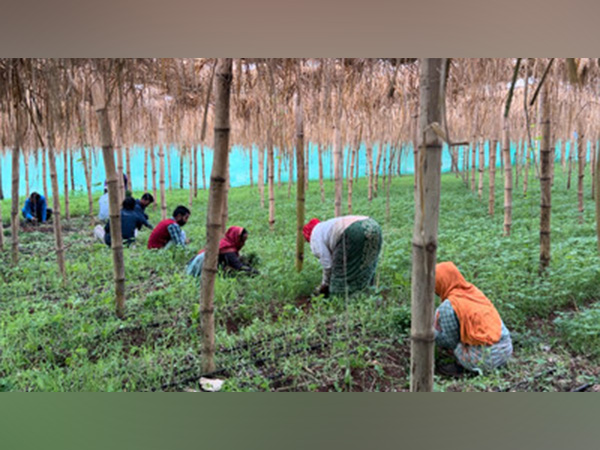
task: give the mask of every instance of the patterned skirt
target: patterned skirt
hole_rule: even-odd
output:
[[[477,372],[489,371],[506,364],[513,351],[512,342],[509,331],[502,321],[502,329],[500,341],[492,345],[471,345],[460,343],[460,326],[458,320],[449,300],[445,300],[438,308],[436,312],[435,334],[436,344],[441,347],[451,349],[460,364],[467,369]]]
[[[330,284],[330,292],[335,295],[346,294],[351,294],[363,289],[373,283],[382,243],[382,235],[380,225],[374,220],[369,218],[354,223],[346,229],[333,251],[332,270]]]

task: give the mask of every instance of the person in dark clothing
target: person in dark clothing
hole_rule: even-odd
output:
[[[145,212],[146,207],[153,203],[154,203],[154,197],[149,193],[144,193],[140,199],[135,200],[136,204],[135,209],[140,213],[148,220],[148,216]]]
[[[152,230],[152,226],[148,222],[143,215],[136,211],[135,204],[136,206],[135,199],[128,197],[123,201],[121,213],[121,226],[123,242],[127,245],[129,245],[135,241],[136,233],[143,225]],[[111,246],[110,221],[108,221],[103,230],[103,240],[107,246]],[[98,229],[96,235],[100,238],[99,230]]]
[[[47,203],[45,197],[36,192],[32,192],[30,196],[26,201],[22,210],[22,214],[26,221],[36,223],[36,222],[43,223],[50,219],[52,215],[52,209],[47,208]]]
[[[260,273],[257,270],[250,266],[239,253],[246,241],[249,234],[247,230],[241,227],[233,226],[228,229],[224,237],[219,244],[219,251],[218,266],[227,274],[232,274],[237,272],[241,272],[250,275],[256,275]],[[204,250],[201,250],[197,256],[188,263],[187,273],[194,276],[200,276],[204,259]]]

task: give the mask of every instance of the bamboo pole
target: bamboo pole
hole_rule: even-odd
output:
[[[512,221],[512,193],[513,189],[512,170],[510,151],[510,143],[509,122],[508,117],[504,117],[503,122],[503,136],[502,145],[504,165],[504,224],[503,228],[504,232],[504,236],[510,236]]]
[[[23,151],[24,161],[25,177],[25,181],[26,197],[29,197],[30,193],[29,169],[29,152],[27,151]]]
[[[582,122],[580,122],[579,131],[577,140],[578,158],[578,203],[579,219],[579,223],[584,223],[584,218],[583,214],[584,212],[584,178],[585,174],[586,154],[586,143],[584,137],[584,128]]]
[[[540,166],[541,172],[540,176],[541,192],[540,238],[540,273],[544,272],[550,264],[551,252],[551,227],[550,223],[551,215],[551,163],[550,156],[551,152],[550,148],[551,144],[550,123],[550,110],[549,99],[547,98],[549,90],[546,83],[542,88],[538,97],[540,112],[540,130],[542,134],[542,139],[540,149]]]
[[[164,220],[167,218],[167,204],[166,200],[165,177],[165,149],[166,145],[165,138],[165,131],[163,117],[163,112],[162,109],[159,113],[158,126],[158,131],[159,135],[158,142],[159,174],[160,203],[161,213],[161,219]]]
[[[74,192],[75,190],[75,184],[74,169],[73,156],[73,152],[69,150],[69,169],[70,173],[71,191]]]
[[[57,117],[56,110],[58,101],[56,93],[56,74],[53,70],[50,74],[50,94],[51,98],[48,101],[47,120],[48,118],[47,134],[48,156],[51,182],[53,205],[53,228],[55,239],[55,246],[59,271],[64,284],[66,281],[66,273],[64,255],[64,249],[61,224],[61,210],[59,198],[59,188],[54,151],[55,139],[54,131]],[[68,178],[65,183],[68,185]],[[65,156],[65,166],[67,161]]]
[[[479,141],[479,165],[478,170],[479,174],[478,181],[478,196],[479,200],[483,200],[483,178],[484,172],[485,156],[484,152],[485,150],[483,141]]]
[[[344,80],[344,65],[342,60],[342,73],[338,82],[338,87],[336,101],[336,110],[334,118],[333,132],[334,146],[333,156],[334,162],[335,193],[334,202],[334,214],[336,218],[342,215],[342,201],[343,179],[343,171],[344,163],[342,143],[341,126],[342,113],[343,109],[342,102],[342,96]]]
[[[530,163],[530,156],[531,150],[528,145],[526,141],[524,144],[524,148],[525,162],[523,176],[523,193],[525,197],[527,195],[528,183]]]
[[[413,237],[411,315],[411,363],[410,388],[411,392],[432,391],[433,387],[434,352],[434,332],[433,328],[436,255],[440,197],[441,165],[441,143],[438,137],[428,126],[434,122],[442,123],[441,104],[443,94],[440,92],[442,59],[427,58],[420,61],[420,103],[421,107],[419,133],[422,138],[419,154],[420,159],[417,192],[415,196],[415,216]]]
[[[265,179],[264,160],[264,146],[260,142],[258,152],[258,186],[260,197],[260,202],[261,208],[265,208],[265,200],[264,183]]]
[[[490,216],[494,217],[495,207],[495,189],[496,167],[497,143],[498,143],[497,139],[493,139],[490,144],[489,153],[489,199],[488,212]]]
[[[63,179],[64,193],[63,191],[64,199],[65,215],[65,219],[68,223],[70,220],[70,209],[69,188],[68,153],[67,146],[66,148],[66,144],[63,150],[63,162],[64,174]],[[63,144],[67,143],[63,141]]]
[[[300,79],[301,63],[299,62],[297,70],[296,109],[295,108],[296,140],[296,168],[297,172],[296,193],[297,233],[296,231],[296,255],[295,266],[297,272],[301,272],[303,267],[304,253],[304,242],[303,229],[305,217],[305,208],[304,157],[304,122],[302,106],[302,100],[300,84]],[[290,159],[290,166],[292,165]]]
[[[571,185],[572,170],[573,162],[573,145],[570,145],[568,158],[567,185],[567,190],[569,190]]]
[[[144,149],[144,192],[148,192],[148,169],[149,149],[147,144]]]
[[[112,136],[105,97],[105,92],[103,83],[101,79],[97,79],[92,86],[92,94],[94,106],[97,115],[103,156],[107,179],[107,185],[109,197],[109,213],[110,221],[111,245],[113,257],[113,268],[115,287],[116,316],[123,319],[125,315],[125,270],[123,254],[123,248],[121,228],[121,223],[117,174],[115,165]]]
[[[15,134],[14,145],[12,155],[12,171],[11,200],[11,231],[12,253],[12,266],[18,265],[19,253],[19,176],[20,168],[19,159],[22,135],[21,114],[21,95],[20,82],[18,72],[18,61],[14,60],[12,69],[13,107],[15,122]]]
[[[90,219],[93,223],[94,211],[93,203],[92,186],[92,179],[90,167],[88,165],[87,152],[86,154],[85,145],[86,141],[85,134],[86,129],[83,120],[83,116],[82,112],[80,108],[75,108],[78,115],[79,123],[79,141],[82,164],[84,169],[84,174],[85,178],[88,201],[88,208]]]
[[[324,176],[323,169],[323,147],[321,142],[319,140],[318,147],[318,154],[319,176],[319,181],[321,196],[321,202],[325,202]]]
[[[131,163],[130,146],[126,146],[125,150],[126,166],[126,172],[128,176],[129,191],[133,192],[133,175],[131,171]]]
[[[471,151],[471,167],[470,188],[474,194],[475,190],[476,185],[475,182],[476,163],[477,149],[477,144],[475,140],[473,140],[470,147]]]
[[[222,219],[221,210],[225,194],[226,170],[229,148],[229,138],[230,126],[229,122],[230,94],[232,75],[231,69],[232,63],[231,59],[218,59],[215,81],[216,87],[215,93],[216,97],[214,127],[214,160],[211,173],[207,217],[206,250],[201,277],[200,302],[202,345],[202,371],[206,373],[214,371],[215,367],[214,357],[215,353],[214,330],[214,283],[217,271],[218,255],[218,248],[221,237]]]
[[[193,159],[194,148],[193,144],[187,146],[187,150],[189,155],[189,159],[188,176],[189,176],[188,185],[189,192],[188,193],[188,203],[190,210],[193,202],[193,196],[194,192],[193,187],[194,182],[193,177]],[[186,150],[186,147],[183,148]]]
[[[254,147],[252,143],[249,147],[249,171],[250,183],[250,187],[254,187],[253,172],[253,151]]]
[[[267,170],[268,190],[269,212],[269,227],[271,231],[274,231],[275,219],[275,206],[274,183],[274,151],[272,135],[272,117],[269,119],[270,123],[267,132]]]
[[[596,156],[595,161],[596,165],[595,170],[595,180],[596,178],[595,187],[595,201],[596,223],[597,241],[599,253],[600,251],[600,147],[597,140],[596,145]]]

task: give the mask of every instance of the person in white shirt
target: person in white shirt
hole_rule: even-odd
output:
[[[99,202],[99,212],[98,219],[102,221],[107,221],[109,218],[109,204],[108,191],[105,187],[104,192],[104,194],[100,197]]]
[[[303,229],[304,238],[310,243],[311,251],[319,260],[323,269],[321,285],[316,290],[316,294],[351,294],[367,287],[373,283],[382,243],[381,228],[375,220],[366,216],[342,216],[322,222],[315,218],[308,222]]]

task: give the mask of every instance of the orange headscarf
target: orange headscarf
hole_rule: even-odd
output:
[[[453,262],[443,262],[436,265],[435,282],[435,292],[443,300],[449,300],[458,318],[460,325],[461,342],[470,345],[491,345],[497,343],[501,336],[501,318],[491,301],[474,285],[466,281]]]

